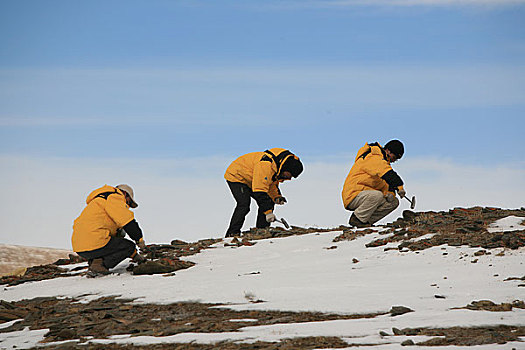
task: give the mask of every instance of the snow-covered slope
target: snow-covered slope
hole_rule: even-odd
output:
[[[230,308],[242,310],[269,310],[313,311],[352,314],[387,312],[394,306],[405,306],[415,311],[394,317],[388,315],[350,320],[280,324],[242,328],[240,332],[184,333],[163,337],[145,337],[121,336],[108,339],[92,339],[91,342],[146,344],[164,342],[195,342],[210,343],[229,340],[245,342],[266,341],[277,341],[287,338],[313,336],[337,336],[353,344],[389,344],[370,348],[396,349],[408,337],[381,337],[380,332],[391,332],[392,328],[500,325],[525,325],[525,310],[516,308],[507,312],[488,312],[457,309],[477,300],[490,300],[496,303],[507,303],[524,298],[524,289],[518,285],[523,281],[505,279],[523,275],[525,250],[493,249],[490,254],[473,256],[480,248],[440,246],[416,252],[384,249],[389,247],[365,248],[365,244],[384,235],[378,228],[374,233],[349,241],[332,242],[338,231],[256,241],[254,246],[231,247],[221,243],[186,259],[197,263],[194,267],[179,271],[173,276],[132,276],[126,270],[128,263],[124,262],[115,269],[116,274],[94,279],[78,276],[30,283],[4,288],[0,293],[0,299],[11,301],[46,296],[65,296],[81,298],[86,301],[104,296],[117,295],[127,298],[135,298],[137,303],[158,303],[167,304],[179,301],[194,301],[226,304]],[[0,333],[0,347],[8,347],[28,341],[29,347],[42,339],[45,332],[34,330],[24,332]],[[525,348],[522,342],[503,345],[489,344],[475,349],[496,349]],[[417,342],[419,337],[409,337]]]

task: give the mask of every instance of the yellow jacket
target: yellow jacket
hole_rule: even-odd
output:
[[[372,144],[366,144],[360,148],[356,155],[355,162],[350,171],[344,183],[342,194],[342,198],[345,209],[350,203],[361,191],[368,190],[377,190],[386,195],[391,187],[382,177],[389,172],[394,173],[397,181],[394,185],[399,185],[398,188],[403,184],[401,179],[395,173],[386,157],[382,148],[377,142]]]
[[[227,181],[243,183],[249,186],[253,192],[263,192],[268,194],[272,200],[280,196],[279,185],[277,178],[283,164],[290,157],[296,157],[292,153],[282,148],[273,148],[269,150],[275,157],[266,152],[252,152],[239,157],[230,164],[225,173],[224,177]]]
[[[86,199],[87,206],[73,223],[72,246],[74,251],[77,252],[91,251],[105,246],[110,239],[110,236],[115,236],[117,229],[121,228],[134,219],[134,215],[127,204],[123,192],[119,189],[105,184],[104,186],[91,192]]]

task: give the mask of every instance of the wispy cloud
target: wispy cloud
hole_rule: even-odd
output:
[[[345,6],[380,6],[403,7],[425,6],[429,7],[462,6],[501,6],[521,4],[525,4],[525,0],[313,0],[311,1],[290,1],[284,2],[284,4],[300,6],[313,6],[322,7]]]
[[[149,123],[159,124],[164,123],[191,125],[220,123],[224,125],[255,125],[263,122],[282,122],[284,114],[288,121],[295,122],[316,118],[328,108],[343,111],[358,108],[364,110],[418,108],[458,108],[521,105],[525,94],[525,67],[516,65],[504,66],[476,65],[471,66],[377,65],[362,65],[321,67],[304,65],[305,66],[245,67],[201,68],[145,70],[123,69],[87,70],[5,70],[0,72],[3,78],[0,84],[0,126],[51,125],[107,125],[111,123],[139,123],[147,119]]]

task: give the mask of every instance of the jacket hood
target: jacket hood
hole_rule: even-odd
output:
[[[302,172],[304,168],[303,165],[297,156],[293,155],[290,156],[286,158],[286,159],[281,166],[281,168],[279,174],[286,171],[290,172],[292,175],[292,177],[297,178]]]
[[[366,143],[363,147],[360,148],[356,155],[355,160],[356,161],[361,157],[365,157],[369,154],[380,155],[384,157],[383,149],[381,145],[379,143],[375,142],[370,144]]]
[[[93,191],[89,194],[86,200],[86,204],[88,204],[97,196],[102,193],[111,192],[116,192],[121,193],[115,187],[107,185],[104,185],[104,186]]]
[[[283,166],[286,161],[290,159],[295,159],[299,162],[299,158],[293,154],[293,153],[288,150],[281,148],[273,148],[266,151],[264,152],[270,152],[276,157],[272,159],[277,168],[277,170],[276,174],[280,174],[283,170]],[[298,173],[302,172],[302,170]],[[296,177],[298,176],[293,176]]]

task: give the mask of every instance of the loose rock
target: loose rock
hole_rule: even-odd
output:
[[[401,306],[393,306],[389,312],[391,315],[392,316],[398,316],[406,313],[413,312],[415,311],[407,307]]]

